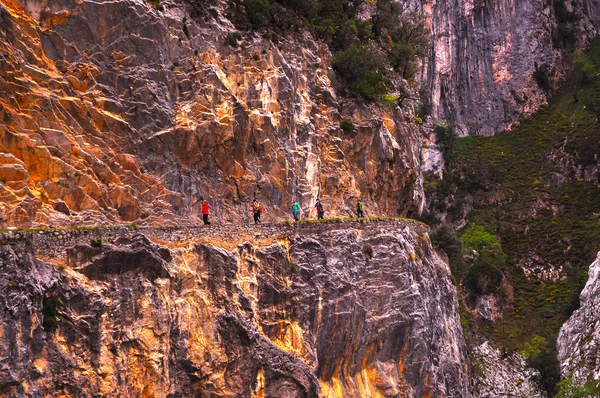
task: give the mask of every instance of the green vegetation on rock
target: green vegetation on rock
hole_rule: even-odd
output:
[[[446,214],[445,223],[460,223],[466,217],[468,224],[460,233],[460,246],[444,224],[431,235],[435,243],[448,252],[453,273],[462,290],[463,298],[475,299],[479,294],[494,294],[498,298],[500,315],[493,321],[469,317],[468,327],[490,339],[505,350],[529,353],[529,363],[543,372],[539,383],[550,393],[556,393],[559,377],[554,343],[560,327],[578,306],[579,294],[587,278],[587,269],[600,248],[600,126],[598,119],[600,111],[600,39],[594,39],[587,54],[576,54],[577,67],[551,102],[511,131],[502,132],[493,137],[468,137],[451,139],[444,145],[447,170],[442,180],[431,175],[424,185],[430,209],[423,219],[433,226],[440,223],[440,214]],[[488,279],[482,282],[476,277],[481,273]],[[573,97],[573,88],[578,85],[577,99]],[[479,257],[470,255],[468,250],[475,250]]]
[[[390,82],[391,72],[410,80],[418,70],[419,60],[427,56],[429,47],[429,32],[422,17],[416,13],[405,11],[400,4],[392,0],[376,0],[374,11],[368,19],[359,18],[360,11],[366,6],[367,0],[303,0],[299,1],[283,0],[230,0],[227,14],[238,29],[246,30],[267,31],[264,37],[274,38],[279,34],[285,34],[301,28],[312,31],[314,35],[325,42],[334,54],[333,66],[345,88],[369,101],[382,101],[386,104],[390,104],[389,98],[384,95],[393,88]],[[233,45],[228,38],[228,43]]]
[[[574,383],[570,377],[559,382],[558,385],[559,388],[558,392],[555,396],[555,398],[580,398],[597,397],[600,393],[600,382],[596,380],[592,380],[588,381],[585,385],[581,386]]]
[[[61,305],[60,299],[54,296],[50,296],[48,297],[44,297],[42,305],[42,312],[43,316],[42,325],[46,332],[52,332],[55,328],[57,324],[58,307]]]

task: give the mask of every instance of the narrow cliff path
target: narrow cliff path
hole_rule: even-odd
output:
[[[111,244],[115,242],[120,238],[130,238],[135,235],[142,234],[152,240],[169,245],[184,242],[211,243],[223,247],[232,248],[246,241],[259,242],[265,245],[276,243],[280,239],[296,234],[308,234],[352,228],[360,230],[374,228],[375,226],[392,229],[402,229],[406,227],[422,229],[427,229],[426,225],[416,220],[403,218],[393,218],[369,217],[361,219],[355,218],[342,219],[308,220],[296,222],[249,224],[223,224],[213,223],[209,225],[184,225],[176,227],[149,227],[132,225],[87,227],[20,229],[0,230],[0,244],[25,245],[30,246],[40,255],[48,258],[64,256],[64,252],[67,248],[80,244],[89,244],[94,241]]]

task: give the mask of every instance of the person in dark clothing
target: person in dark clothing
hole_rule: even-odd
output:
[[[356,213],[358,218],[363,218],[364,216],[364,206],[360,200],[358,200],[356,208]]]
[[[209,206],[206,200],[202,199],[202,209],[203,221],[204,225],[210,225],[209,218]]]
[[[259,202],[255,199],[254,198],[253,205],[253,211],[254,223],[257,224],[261,223],[261,214],[263,209]]]
[[[324,209],[322,204],[319,199],[318,197],[316,200],[315,208],[317,212],[317,219],[323,219],[324,217]]]

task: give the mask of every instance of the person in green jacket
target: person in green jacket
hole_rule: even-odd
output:
[[[292,205],[292,214],[295,221],[299,221],[300,219],[300,211],[301,209],[299,204],[297,200],[294,200],[293,204]]]
[[[364,216],[364,206],[360,200],[358,200],[356,208],[356,213],[358,218],[363,218]]]

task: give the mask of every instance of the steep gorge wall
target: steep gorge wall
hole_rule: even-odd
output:
[[[120,229],[85,231],[50,231],[33,235],[12,232],[2,236],[6,245],[0,246],[0,285],[4,294],[0,299],[0,359],[0,392],[5,396],[144,396],[163,397],[192,396],[363,397],[466,397],[468,385],[467,362],[454,289],[447,264],[433,251],[425,228],[417,222],[343,223],[285,227],[248,228],[237,231],[237,240],[227,237],[236,232],[233,227],[212,233],[205,229]],[[42,325],[49,301],[59,299],[56,328],[49,333]],[[103,238],[103,247],[89,246],[91,239]]]
[[[433,0],[422,1],[419,7],[430,23],[432,42],[430,58],[426,65],[423,80],[430,93],[433,109],[432,115],[435,120],[443,120],[456,127],[456,131],[462,135],[474,134],[491,135],[509,128],[523,116],[529,115],[545,103],[547,94],[539,87],[533,76],[536,64],[540,67],[546,67],[551,79],[558,80],[564,76],[565,68],[562,51],[553,45],[552,38],[558,27],[552,3],[545,0],[522,1],[518,0],[462,0],[453,2]],[[575,10],[581,18],[581,38],[595,36],[600,22],[600,7],[596,1],[586,0],[575,5]],[[574,9],[568,1],[567,6]]]
[[[294,196],[307,208],[317,196],[322,197],[329,215],[349,215],[357,198],[365,200],[372,214],[419,215],[423,201],[420,165],[421,136],[410,112],[371,105],[336,95],[328,48],[305,32],[291,32],[274,43],[256,33],[247,35],[235,49],[225,43],[225,37],[236,29],[223,17],[225,2],[214,1],[211,11],[191,2],[163,0],[161,12],[142,0],[99,1],[0,0],[0,207],[5,223],[11,226],[93,224],[137,221],[149,224],[180,223],[199,209],[192,207],[194,193],[206,197],[221,220],[236,221],[247,216],[254,196],[266,205],[272,218],[283,218]],[[340,127],[341,119],[353,120],[354,131],[344,133]]]

